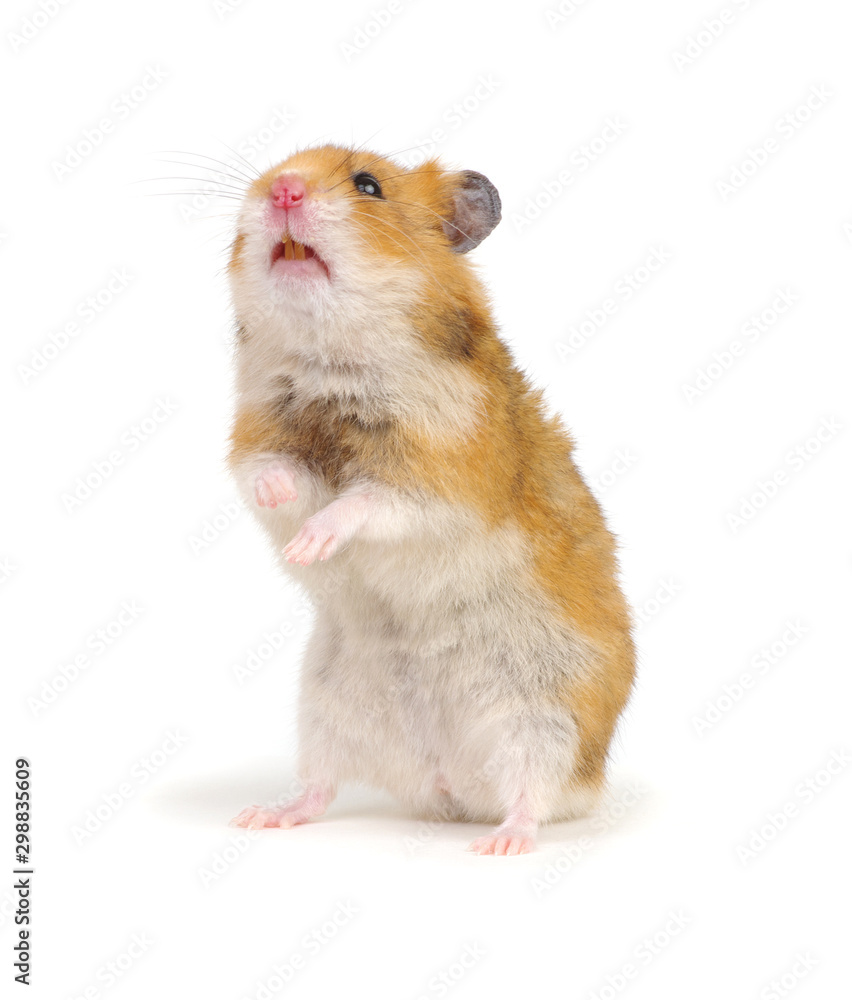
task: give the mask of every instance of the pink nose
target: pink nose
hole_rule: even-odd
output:
[[[273,183],[270,190],[270,195],[274,206],[287,209],[297,206],[305,199],[306,189],[304,182],[297,174],[285,174],[278,177]]]

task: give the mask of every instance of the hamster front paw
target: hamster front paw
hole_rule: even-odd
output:
[[[340,546],[342,540],[328,520],[315,515],[307,520],[297,534],[284,549],[283,553],[288,562],[308,566],[317,560],[324,561],[334,554]]]
[[[284,549],[283,553],[288,562],[293,562],[308,566],[317,560],[324,561],[336,553],[342,545],[351,539],[364,522],[369,504],[369,497],[359,494],[346,496],[337,499],[307,519],[298,533]]]
[[[295,501],[298,497],[295,487],[294,475],[293,470],[280,460],[276,460],[269,463],[260,470],[255,481],[255,494],[258,505],[272,509],[288,501]]]

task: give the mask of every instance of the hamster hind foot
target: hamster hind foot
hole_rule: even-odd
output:
[[[301,795],[282,806],[269,807],[249,806],[236,816],[229,824],[234,827],[253,829],[274,828],[289,829],[323,814],[334,797],[334,791],[329,786],[318,785],[309,788]]]
[[[510,812],[505,821],[490,834],[477,838],[469,845],[468,850],[478,855],[512,856],[531,853],[536,849],[535,841],[538,824],[522,799]]]

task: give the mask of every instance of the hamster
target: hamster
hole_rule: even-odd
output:
[[[317,613],[303,662],[298,719],[300,794],[291,801],[247,808],[231,822],[236,826],[288,828],[322,814],[344,781],[386,788],[419,816],[495,825],[469,846],[477,854],[514,855],[532,851],[539,824],[578,816],[594,807],[604,788],[608,748],[633,684],[635,659],[630,611],[618,583],[614,542],[597,503],[572,461],[572,439],[516,365],[496,330],[485,292],[467,256],[500,221],[500,196],[479,172],[447,170],[435,159],[411,170],[373,153],[328,145],[299,151],[252,182],[240,206],[228,271],[237,324],[236,410],[228,461],[241,491],[272,543],[281,565],[309,595]]]

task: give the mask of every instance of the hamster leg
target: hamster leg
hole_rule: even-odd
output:
[[[480,855],[509,856],[530,853],[535,850],[535,840],[538,824],[523,795],[509,812],[504,822],[490,834],[476,839],[469,845],[468,850]]]
[[[338,498],[307,519],[300,530],[283,551],[288,562],[294,562],[306,566],[318,560],[324,561],[333,555],[357,533],[369,515],[374,501],[366,494],[349,494]]]
[[[323,814],[336,793],[331,785],[314,784],[308,786],[302,794],[281,806],[266,807],[252,806],[246,808],[231,821],[230,826],[252,829],[275,828],[288,829]]]
[[[293,468],[283,460],[273,460],[265,465],[258,471],[255,481],[255,497],[259,506],[272,509],[288,501],[295,501],[298,497],[295,485],[295,476]]]

